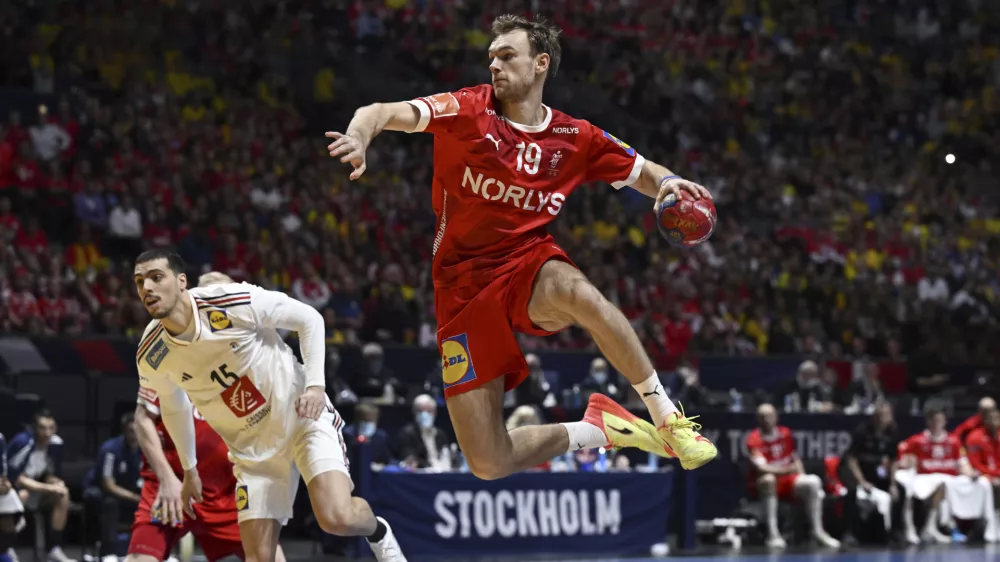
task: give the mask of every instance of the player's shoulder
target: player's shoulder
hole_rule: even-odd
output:
[[[792,437],[792,431],[789,427],[780,425],[776,427],[780,436],[784,438]]]
[[[203,302],[210,302],[238,297],[249,299],[253,290],[259,290],[259,287],[244,282],[240,283],[222,283],[214,284],[192,288],[190,291],[196,302],[200,301],[199,305]]]
[[[750,443],[753,442],[758,443],[762,441],[762,435],[760,429],[754,429],[749,432],[746,438],[746,442]]]
[[[136,352],[136,361],[139,362],[153,346],[153,345],[161,336],[164,329],[159,320],[153,319],[147,324],[139,341]]]

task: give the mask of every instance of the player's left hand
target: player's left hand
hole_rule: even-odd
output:
[[[367,145],[362,141],[349,134],[345,134],[337,132],[326,132],[325,137],[336,139],[328,146],[329,156],[334,157],[342,155],[339,162],[346,163],[350,163],[354,169],[350,176],[350,180],[356,180],[366,171],[366,153]]]
[[[306,390],[297,400],[296,407],[299,417],[317,420],[326,408],[326,396],[325,389],[320,386],[309,386]]]
[[[659,208],[661,203],[671,194],[680,199],[682,190],[688,192],[696,199],[706,198],[711,199],[712,197],[709,191],[704,187],[699,184],[680,178],[672,178],[661,183],[659,187],[659,191],[654,204],[654,214]]]

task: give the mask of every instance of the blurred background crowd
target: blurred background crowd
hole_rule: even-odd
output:
[[[371,174],[350,186],[341,165],[324,157],[323,129],[341,127],[360,101],[347,60],[390,59],[409,71],[398,79],[415,93],[431,93],[486,79],[486,24],[495,13],[535,8],[564,26],[565,70],[553,83],[553,100],[609,129],[651,157],[708,186],[716,196],[721,221],[714,238],[693,252],[671,250],[656,236],[647,200],[600,185],[582,185],[556,224],[557,236],[584,271],[632,319],[663,369],[693,354],[781,354],[903,356],[919,353],[929,341],[947,359],[984,362],[995,360],[1000,279],[996,192],[991,190],[1000,131],[998,8],[990,2],[872,1],[802,3],[778,1],[554,2],[253,1],[238,9],[224,2],[17,2],[0,9],[0,23],[12,48],[2,52],[2,84],[55,95],[53,104],[8,114],[0,129],[0,228],[7,243],[0,258],[0,330],[25,334],[137,334],[147,319],[130,286],[131,258],[145,246],[176,245],[196,273],[212,268],[263,286],[283,290],[325,312],[332,343],[371,341],[435,346],[428,262],[434,219],[429,202],[431,138],[385,134],[371,148]],[[572,329],[552,339],[525,339],[526,348],[580,349],[594,345],[581,332]]]

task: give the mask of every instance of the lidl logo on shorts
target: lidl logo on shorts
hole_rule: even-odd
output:
[[[225,311],[221,310],[211,310],[208,316],[209,324],[213,333],[219,331],[232,327],[232,323]]]
[[[440,347],[442,356],[442,375],[445,388],[452,386],[469,382],[477,378],[469,351],[467,335],[463,333],[443,340]]]
[[[605,137],[621,147],[630,156],[634,156],[635,150],[626,143],[606,131],[603,131]]]
[[[239,485],[236,489],[236,493],[235,500],[238,511],[243,511],[247,510],[249,506],[248,499],[247,485]]]
[[[152,369],[156,370],[160,365],[169,352],[169,350],[163,339],[159,339],[146,354],[146,361]]]

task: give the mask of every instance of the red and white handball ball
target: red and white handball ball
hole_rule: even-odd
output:
[[[657,210],[657,223],[660,231],[670,244],[680,247],[692,247],[708,239],[712,234],[717,221],[717,212],[712,199],[705,198],[695,199],[693,195],[685,191],[681,191],[680,199],[671,194],[662,202]]]

